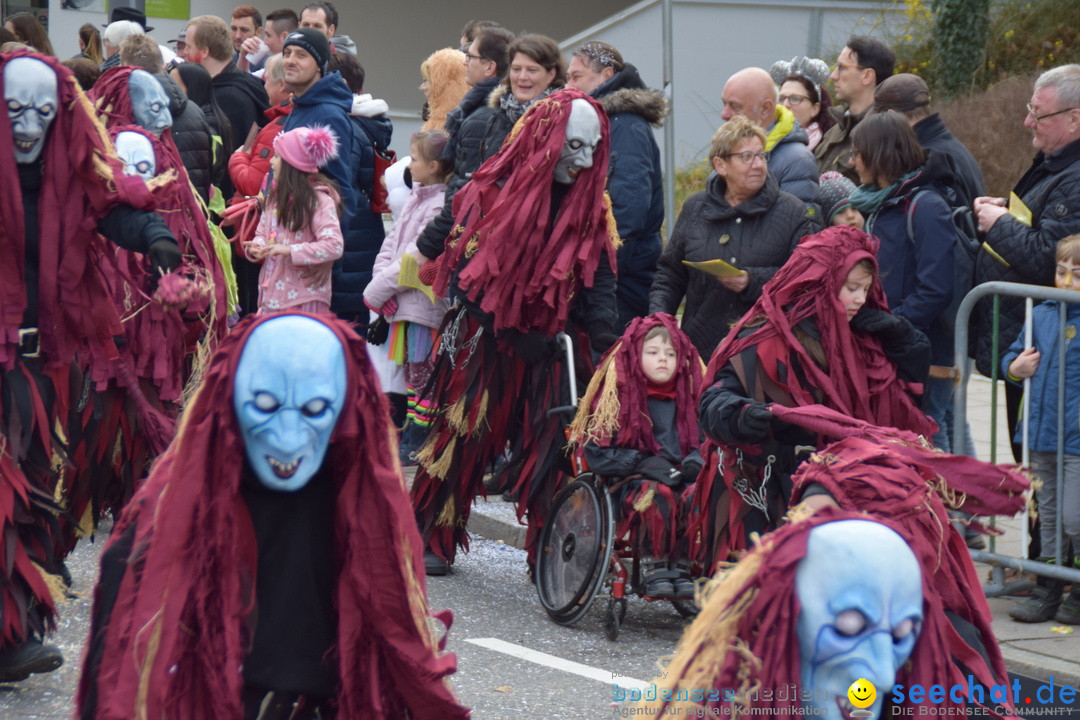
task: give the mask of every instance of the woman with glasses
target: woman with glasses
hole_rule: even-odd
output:
[[[809,139],[808,147],[812,150],[817,146],[825,132],[831,127],[836,124],[836,120],[829,111],[832,106],[830,95],[824,84],[828,79],[830,71],[828,65],[822,60],[799,56],[789,61],[779,61],[773,64],[769,74],[780,88],[778,102],[791,110],[799,124],[806,130]]]
[[[809,214],[806,204],[791,194],[781,191],[775,179],[768,173],[764,131],[745,118],[738,115],[724,124],[715,134],[709,152],[710,163],[716,174],[708,180],[706,189],[688,198],[677,220],[668,243],[659,260],[657,273],[650,291],[650,312],[676,313],[684,298],[686,302],[682,326],[703,357],[708,357],[731,326],[756,302],[764,285],[786,261],[800,238],[818,229],[816,219]],[[684,263],[721,260],[734,268],[721,277]]]
[[[852,164],[862,184],[850,195],[850,203],[864,215],[866,231],[879,238],[878,264],[883,268],[882,283],[891,311],[906,318],[930,338],[933,366],[923,394],[922,409],[938,423],[939,429],[932,438],[936,447],[950,452],[948,425],[952,410],[953,322],[946,318],[952,299],[955,282],[954,259],[954,231],[950,207],[943,190],[954,181],[945,155],[924,151],[904,115],[891,111],[867,116],[852,133]]]

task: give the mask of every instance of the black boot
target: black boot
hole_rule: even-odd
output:
[[[35,639],[31,639],[16,647],[10,648],[0,652],[0,682],[15,682],[23,680],[33,673],[47,673],[55,670],[63,664],[63,656],[58,648]]]
[[[669,599],[675,597],[675,588],[672,580],[679,574],[668,569],[668,563],[660,558],[652,557],[642,558],[642,565],[643,581],[645,585],[645,593],[647,597],[658,599]]]
[[[1063,624],[1072,625],[1080,625],[1080,584],[1074,584],[1067,598],[1062,602],[1054,616],[1055,621]]]
[[[1035,587],[1028,598],[1019,601],[1008,611],[1010,616],[1019,622],[1034,623],[1044,622],[1054,618],[1057,611],[1062,602],[1064,583],[1059,580],[1040,576]]]
[[[443,576],[449,574],[450,570],[450,563],[437,555],[433,551],[426,549],[424,553],[425,571],[427,576]]]

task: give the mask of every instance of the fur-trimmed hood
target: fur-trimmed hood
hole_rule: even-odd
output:
[[[509,90],[508,86],[501,82],[492,89],[486,101],[488,106],[494,109],[500,109],[500,102],[503,95]]]
[[[640,89],[622,89],[598,98],[609,117],[622,113],[627,113],[639,115],[656,128],[662,126],[666,117],[670,112],[670,103],[661,91],[645,88]]]
[[[600,101],[609,117],[622,113],[638,114],[651,125],[658,127],[662,125],[665,118],[670,112],[670,103],[661,91],[648,88],[641,79],[636,67],[627,63],[622,69],[592,92],[592,96]]]

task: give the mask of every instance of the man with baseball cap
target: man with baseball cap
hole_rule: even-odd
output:
[[[344,256],[334,264],[331,309],[342,318],[366,324],[369,313],[363,303],[363,291],[371,277],[371,270],[384,238],[381,215],[370,211],[370,201],[374,180],[374,139],[384,148],[389,144],[391,129],[389,120],[384,115],[374,118],[349,117],[355,99],[338,71],[329,71],[331,52],[329,39],[317,29],[302,27],[286,36],[282,53],[286,84],[293,94],[294,108],[282,132],[299,127],[327,126],[339,139],[341,146],[338,156],[325,166],[324,172],[338,184],[342,198],[341,225],[345,243]]]
[[[877,86],[874,95],[874,112],[895,111],[905,116],[915,132],[922,147],[945,156],[955,177],[952,187],[957,205],[970,206],[974,199],[985,194],[985,186],[982,173],[973,155],[948,129],[938,113],[932,111],[930,107],[931,97],[927,85],[923,79],[913,74],[905,73],[892,76]]]

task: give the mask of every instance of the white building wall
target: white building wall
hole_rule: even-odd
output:
[[[711,137],[721,123],[721,94],[725,80],[739,69],[753,65],[768,69],[775,61],[801,55],[820,57],[831,65],[850,34],[879,34],[883,23],[898,19],[891,11],[903,3],[886,3],[861,0],[779,0],[756,2],[744,0],[673,0],[674,74],[674,121],[676,163],[680,166],[704,158]],[[575,48],[590,40],[604,40],[619,49],[626,61],[636,66],[647,85],[661,89],[663,82],[662,17],[660,0],[646,0],[564,41],[561,45],[569,58]],[[662,131],[657,131],[657,139],[663,149]]]

